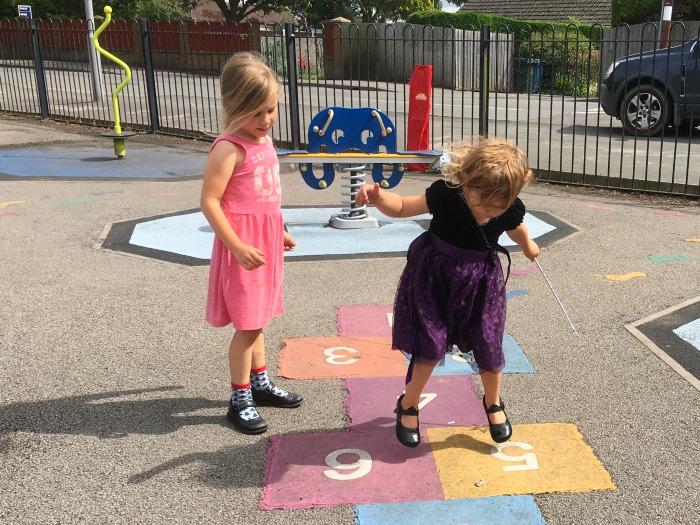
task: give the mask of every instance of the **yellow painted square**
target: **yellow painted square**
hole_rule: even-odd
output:
[[[550,423],[538,424],[513,425],[513,437],[508,442],[498,445],[491,441],[487,427],[457,427],[429,428],[427,432],[446,499],[470,498],[488,496],[558,492],[581,492],[616,488],[610,476],[573,424]]]

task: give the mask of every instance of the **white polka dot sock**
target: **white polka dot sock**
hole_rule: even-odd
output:
[[[237,406],[246,401],[252,400],[252,393],[249,385],[247,388],[231,388],[230,401],[232,405]],[[242,420],[252,420],[260,417],[260,416],[255,407],[248,407],[238,413]]]
[[[252,372],[250,376],[250,381],[253,389],[258,390],[271,390],[271,392],[277,396],[287,396],[288,392],[274,385],[269,378],[266,367],[261,368],[263,369],[258,369]]]

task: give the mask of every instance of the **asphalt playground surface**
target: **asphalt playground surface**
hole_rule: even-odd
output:
[[[208,266],[180,264],[100,247],[111,223],[198,209],[201,180],[196,165],[204,166],[208,144],[145,135],[127,142],[127,154],[160,147],[195,160],[191,172],[158,178],[153,166],[133,169],[134,177],[109,178],[111,146],[95,129],[3,117],[0,124],[0,212],[0,524],[101,523],[351,524],[356,511],[349,505],[293,510],[259,509],[270,435],[341,431],[349,424],[343,407],[344,389],[337,379],[300,381],[277,378],[277,384],[302,394],[306,402],[297,410],[263,409],[271,430],[262,436],[246,436],[231,430],[225,419],[228,379],[226,352],[231,330],[210,328],[204,321]],[[700,208],[698,202],[579,190],[535,183],[521,195],[529,209],[546,213],[575,228],[576,232],[543,247],[540,261],[580,333],[573,334],[542,276],[535,273],[508,282],[527,293],[508,303],[508,327],[537,373],[506,375],[502,392],[512,423],[569,423],[575,425],[613,480],[614,490],[535,494],[535,500],[546,524],[692,524],[700,514],[700,391],[624,327],[629,324],[700,296]],[[285,266],[285,314],[265,331],[269,369],[276,372],[283,339],[337,335],[336,310],[342,305],[391,304],[404,260],[402,256],[288,262]],[[95,178],[25,176],[14,173],[19,148],[50,151],[56,148],[90,160]],[[284,206],[336,205],[340,202],[339,183],[322,192],[309,189],[295,172],[282,177]],[[421,192],[435,176],[407,175],[397,189],[402,193]],[[530,266],[521,254],[513,253],[514,269]],[[35,168],[27,157],[27,175]]]

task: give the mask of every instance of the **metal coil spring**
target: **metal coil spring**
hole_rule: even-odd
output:
[[[344,202],[347,207],[341,209],[341,217],[356,219],[367,217],[366,206],[356,206],[355,202],[358,189],[365,184],[366,173],[365,172],[366,166],[360,165],[361,166],[344,167],[341,169],[343,182],[341,185],[341,195],[345,198]]]

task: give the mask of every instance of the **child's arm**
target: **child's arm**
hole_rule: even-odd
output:
[[[359,206],[369,203],[375,205],[379,211],[390,217],[409,217],[430,212],[429,211],[426,200],[425,193],[417,195],[404,196],[380,189],[380,184],[376,183],[372,185],[365,185],[359,188],[355,203]]]
[[[214,146],[210,153],[204,175],[200,204],[203,213],[217,236],[230,251],[241,265],[249,271],[265,264],[264,254],[254,247],[243,243],[230,225],[220,206],[220,201],[232,174],[245,153],[232,143],[225,141],[221,141]]]
[[[519,226],[512,230],[506,231],[508,237],[521,247],[523,254],[531,260],[539,256],[540,250],[536,242],[530,239],[528,230],[523,221]]]

